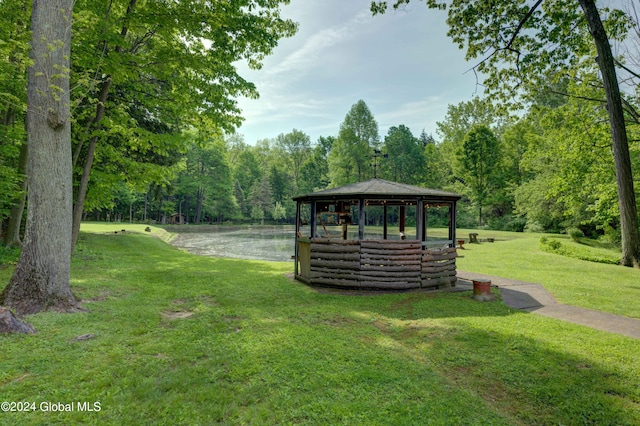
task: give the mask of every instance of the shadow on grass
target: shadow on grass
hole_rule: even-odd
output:
[[[435,333],[432,327],[417,327],[415,322],[377,328],[415,358],[428,360],[438,372],[460,388],[470,390],[484,399],[487,404],[507,416],[528,424],[640,424],[640,414],[638,407],[640,396],[632,370],[608,365],[593,356],[582,357],[568,351],[560,344],[553,347],[543,340],[522,336],[514,326],[508,323],[482,330],[480,325],[465,319],[455,321],[456,326]],[[522,314],[523,323],[532,318],[526,314]]]

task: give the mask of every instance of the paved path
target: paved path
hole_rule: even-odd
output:
[[[475,278],[482,278],[491,280],[492,284],[500,289],[503,302],[510,307],[590,327],[596,329],[640,339],[640,319],[636,319],[558,303],[541,285],[527,282],[496,277],[480,274],[458,271],[457,274],[458,278],[469,282]]]

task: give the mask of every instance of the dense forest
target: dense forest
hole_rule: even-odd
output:
[[[582,49],[563,67],[544,70],[535,85],[529,80],[516,107],[498,96],[477,97],[450,107],[436,129],[415,134],[400,122],[381,135],[374,115],[364,100],[350,100],[342,124],[333,133],[312,141],[302,128],[257,141],[246,141],[235,130],[242,119],[232,97],[255,95],[255,88],[222,62],[219,69],[211,68],[192,11],[165,10],[175,16],[175,29],[159,22],[161,12],[139,4],[131,15],[123,2],[109,10],[99,2],[83,0],[74,5],[71,81],[72,137],[75,202],[81,206],[73,211],[84,220],[161,223],[183,219],[186,223],[292,223],[295,211],[291,196],[376,177],[463,194],[458,225],[520,231],[576,232],[620,242],[620,220],[614,159],[604,90],[587,31],[572,30],[572,42]],[[19,0],[2,0],[0,6],[0,219],[6,245],[17,244],[25,208],[26,129],[25,124],[30,10]],[[616,50],[633,170],[640,170],[640,99],[637,92],[640,75],[640,28],[635,9],[605,15]],[[253,38],[216,39],[213,28],[208,36],[220,44],[263,42],[254,58],[250,53],[245,59],[255,62],[282,37],[295,33],[295,23],[277,19],[246,23],[254,28]],[[177,64],[187,64],[194,73],[185,76]],[[224,81],[224,85],[207,86],[210,80]],[[238,22],[229,16],[220,26]],[[188,50],[180,42],[189,39]],[[167,36],[182,33],[182,39]]]

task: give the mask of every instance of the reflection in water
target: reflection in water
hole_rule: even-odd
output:
[[[172,240],[171,244],[194,254],[210,256],[273,261],[291,261],[294,254],[294,227],[226,227],[206,228],[206,232],[195,232],[197,228],[190,227],[183,232],[176,233],[176,237]],[[170,230],[174,232],[180,229],[174,228]]]

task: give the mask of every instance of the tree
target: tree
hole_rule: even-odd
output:
[[[200,135],[194,135],[186,157],[186,167],[180,174],[177,180],[179,188],[177,192],[179,196],[188,196],[195,201],[194,214],[191,223],[202,223],[206,216],[220,221],[237,217],[239,213],[239,209],[234,197],[234,183],[227,157],[227,149],[225,141],[218,135],[210,136]]]
[[[264,215],[266,211],[271,211],[273,205],[271,188],[268,175],[264,174],[261,179],[255,182],[251,190],[249,198],[249,204],[251,207],[251,218],[261,220],[261,224],[264,224]]]
[[[301,169],[301,181],[298,187],[299,194],[304,194],[326,189],[330,182],[329,178],[328,155],[336,138],[330,136],[325,138],[321,136],[313,149],[313,154],[303,165]]]
[[[495,133],[499,133],[501,128],[505,125],[507,118],[502,114],[486,99],[475,97],[470,101],[462,102],[456,105],[448,105],[447,112],[444,120],[437,123],[437,132],[443,140],[439,145],[440,151],[446,162],[452,164],[455,162],[456,154],[460,149],[464,139],[468,132],[476,125],[483,125],[489,127]]]
[[[338,137],[333,144],[328,160],[329,164],[329,173],[331,180],[331,185],[337,186],[365,180],[372,177],[371,156],[379,141],[378,125],[367,105],[363,100],[360,100],[352,106],[341,125]]]
[[[591,89],[587,92],[585,88],[572,82],[566,90],[572,95],[566,103],[556,108],[542,107],[535,108],[509,131],[505,132],[506,139],[511,139],[512,134],[520,133],[519,139],[523,140],[526,147],[520,163],[520,176],[522,180],[515,192],[516,207],[518,212],[526,217],[528,225],[552,231],[563,231],[571,227],[579,227],[586,235],[593,235],[615,229],[620,230],[614,162],[610,152],[611,148],[609,142],[610,135],[605,110],[593,108],[591,102],[584,99],[587,95],[597,95],[598,91]]]
[[[29,51],[29,32],[28,25],[30,8],[24,1],[7,0],[0,2],[0,75],[0,229],[4,224],[4,219],[8,218],[5,230],[4,246],[20,246],[20,231],[26,196],[26,172],[27,150],[25,122],[27,83],[27,69],[28,63],[25,59]]]
[[[245,144],[241,146],[234,148],[235,154],[235,163],[231,164],[233,175],[237,183],[235,193],[243,195],[242,199],[237,198],[242,214],[248,217],[252,211],[248,201],[250,193],[254,185],[263,175],[258,159],[255,154],[253,148]]]
[[[421,182],[425,187],[435,189],[444,189],[451,170],[451,164],[445,161],[439,147],[434,143],[427,143],[424,148],[424,152],[423,157],[425,161],[423,166],[424,171]]]
[[[280,202],[276,202],[274,207],[272,211],[272,216],[276,223],[280,220],[285,218],[286,216],[286,210],[282,205]]]
[[[478,214],[478,223],[481,227],[483,223],[483,206],[488,204],[488,198],[491,189],[497,187],[494,179],[497,175],[497,166],[500,160],[500,149],[498,140],[488,127],[484,126],[474,126],[467,134],[464,139],[462,148],[457,153],[457,157],[459,164],[457,174],[463,178],[466,185],[470,191],[470,198],[477,208]]]
[[[583,61],[592,61],[594,44],[597,51],[597,60],[605,90],[615,165],[622,236],[622,265],[640,267],[640,237],[637,208],[627,134],[622,103],[610,41],[610,37],[624,37],[630,21],[621,10],[610,10],[607,16],[609,27],[604,25],[594,0],[559,0],[552,2],[536,1],[531,5],[524,1],[501,0],[492,2],[478,0],[453,2],[449,7],[448,16],[449,34],[461,49],[466,46],[468,59],[482,57],[474,69],[486,76],[484,83],[488,93],[500,97],[506,105],[515,106],[510,99],[537,92],[526,89],[544,86],[555,81],[568,70],[578,68]],[[387,1],[375,1],[371,3],[372,13],[384,13],[387,7]],[[447,5],[436,0],[425,0],[429,8],[445,9]],[[408,4],[411,0],[397,0],[392,4],[395,8]],[[586,41],[586,33],[591,35],[591,46]]]
[[[256,97],[257,93],[255,86],[240,76],[235,65],[237,61],[246,60],[251,68],[259,68],[263,57],[270,53],[280,38],[293,35],[297,29],[295,23],[280,17],[280,4],[287,4],[289,0],[225,2],[223,7],[208,0],[139,2],[135,0],[128,0],[125,5],[97,0],[78,0],[76,7],[82,23],[74,34],[74,51],[81,87],[86,87],[87,98],[78,101],[84,107],[78,110],[91,112],[81,114],[74,158],[82,169],[74,211],[74,242],[77,236],[98,143],[109,144],[113,135],[128,129],[134,145],[147,144],[162,153],[163,142],[190,127],[204,130],[212,126],[231,133],[243,120],[236,99],[240,96]],[[171,131],[162,133],[139,126],[140,116],[168,126]]]
[[[409,128],[404,125],[396,126],[390,128],[386,137],[381,151],[386,155],[381,162],[383,174],[385,178],[398,182],[414,185],[418,184],[424,173],[424,163],[425,163],[423,142],[413,136]]]
[[[276,143],[280,148],[286,152],[288,161],[291,166],[291,171],[293,178],[294,187],[298,186],[300,178],[300,171],[302,166],[311,154],[311,145],[309,136],[297,129],[293,129],[293,131],[287,134],[281,134],[276,138]]]
[[[72,187],[69,79],[71,33],[73,0],[33,0],[31,23],[32,36],[30,57],[33,63],[28,72],[27,112],[29,201],[27,211],[26,233],[19,261],[9,283],[0,296],[0,303],[13,308],[20,314],[30,314],[45,310],[74,310],[79,307],[70,289]]]

